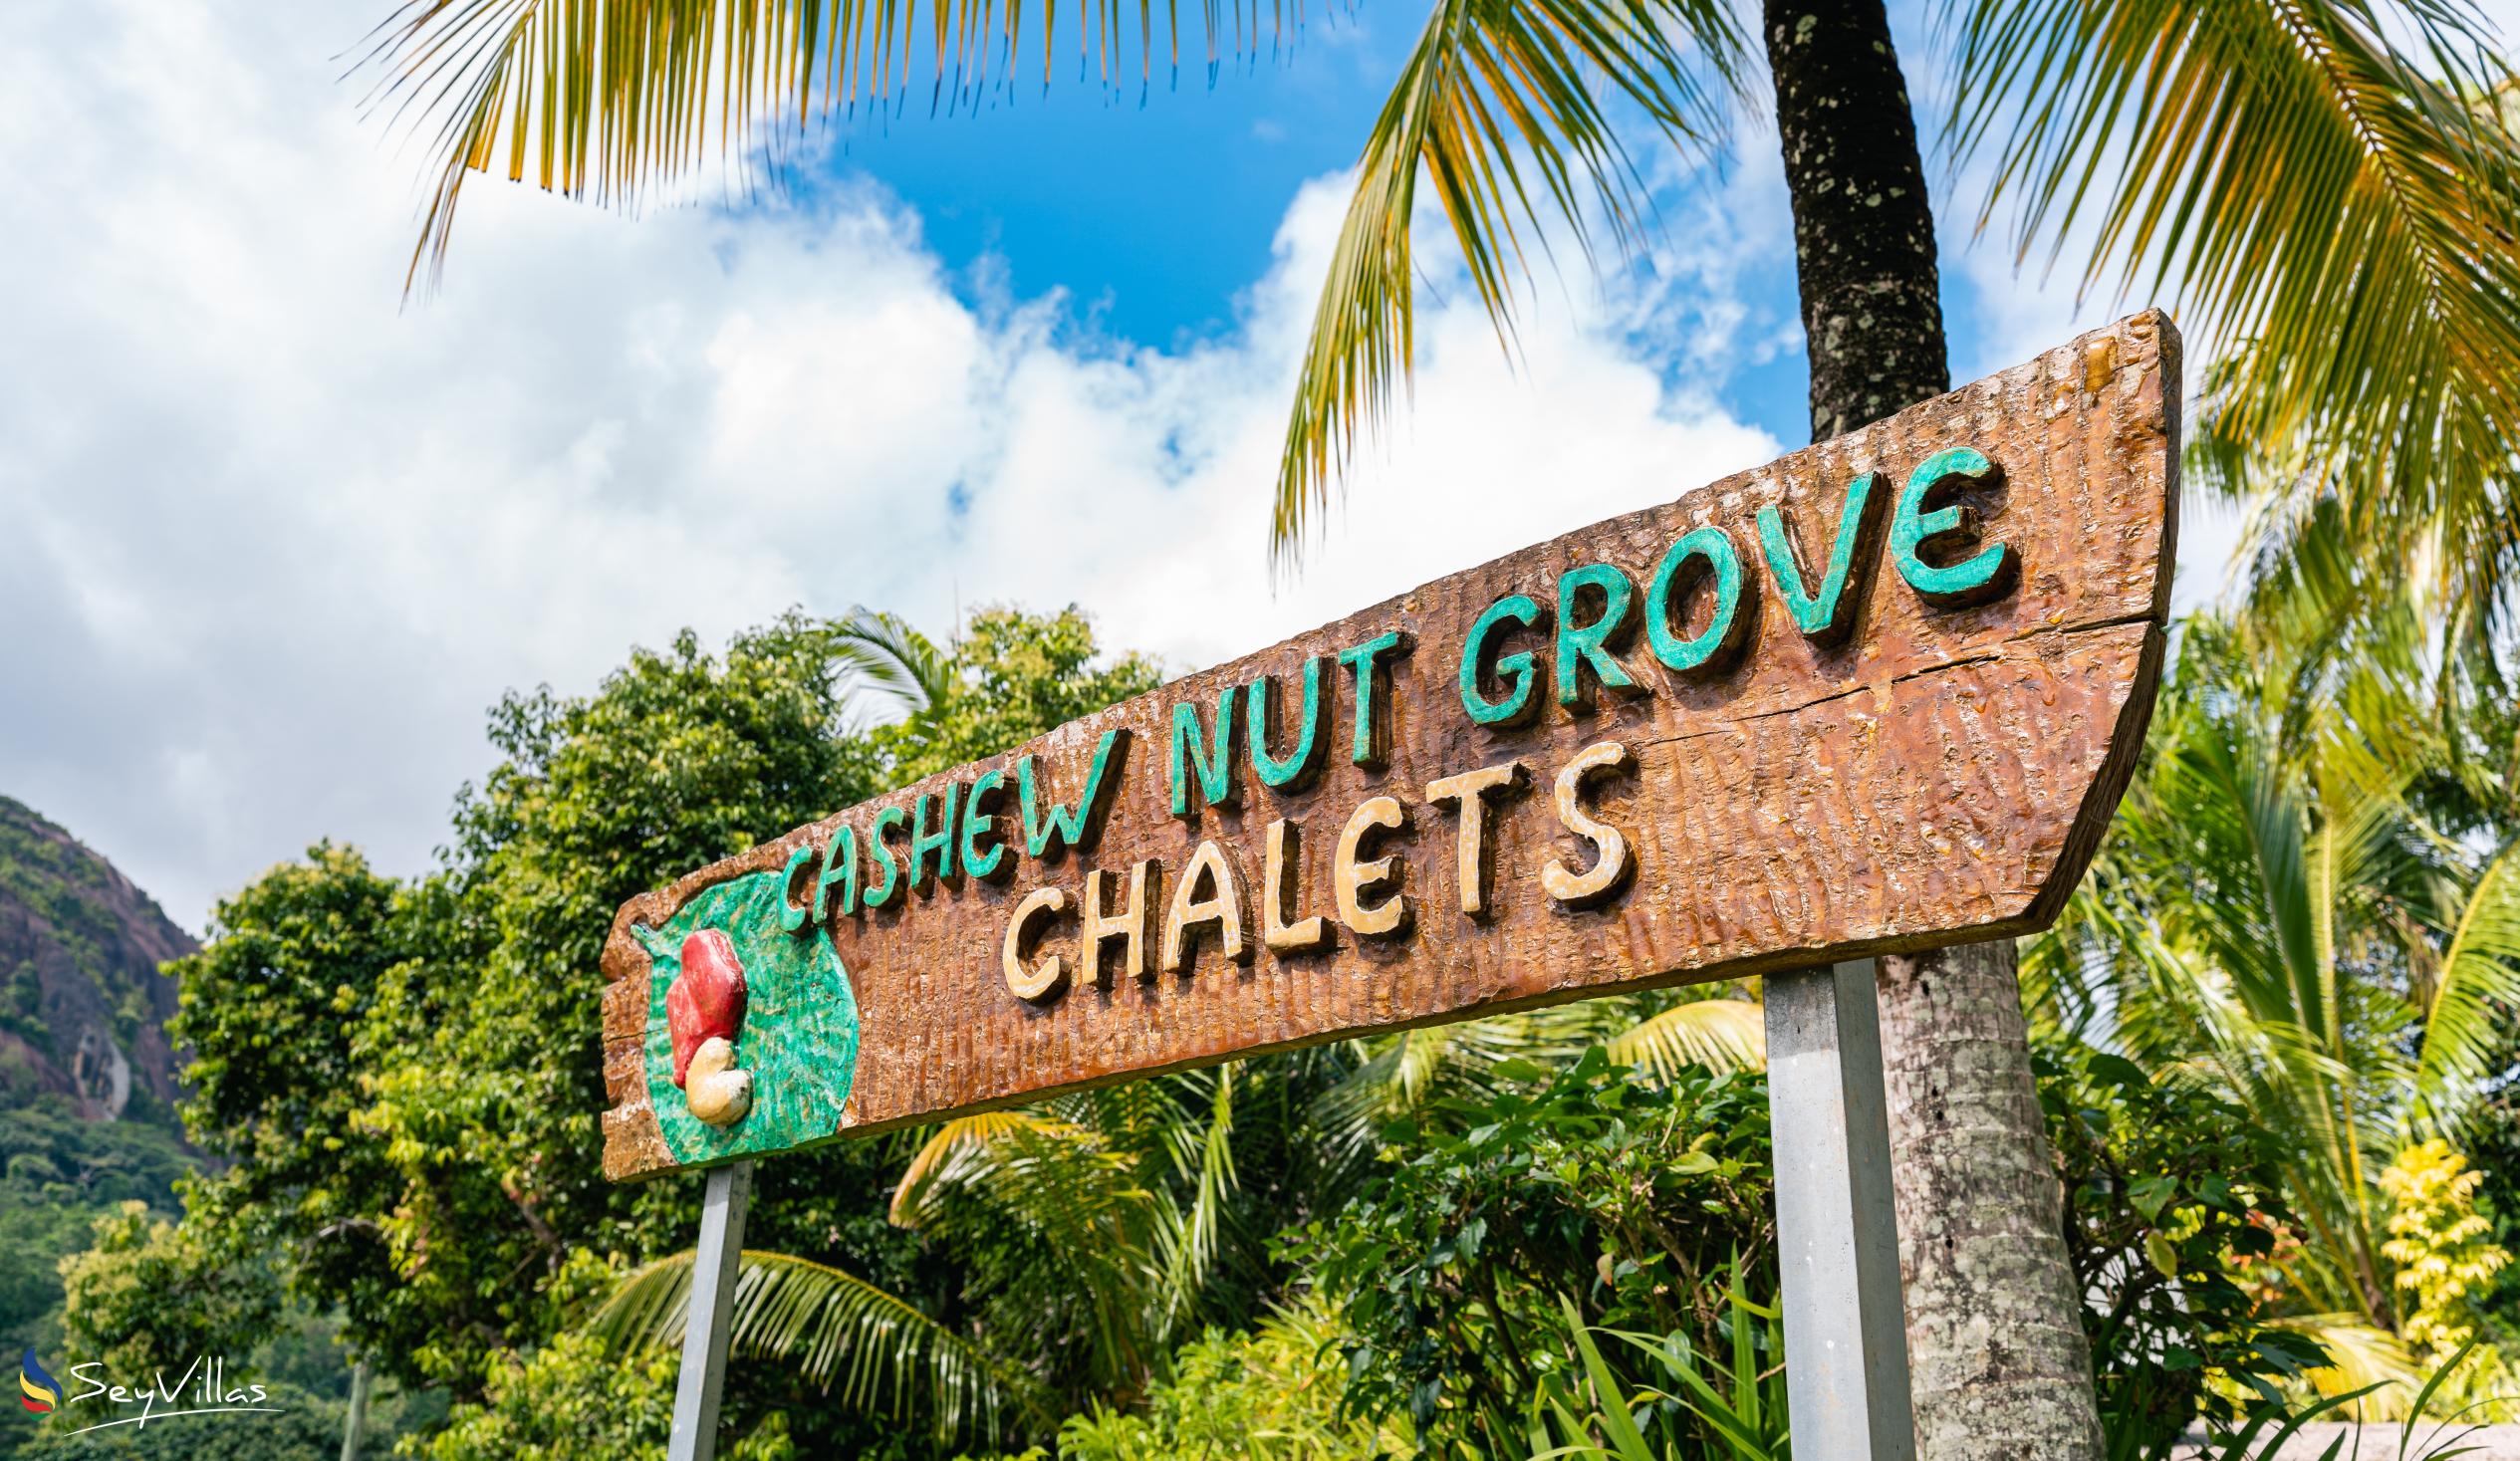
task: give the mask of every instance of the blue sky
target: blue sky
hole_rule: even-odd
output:
[[[1044,88],[1034,55],[1013,87],[991,86],[981,103],[934,110],[928,85],[906,87],[887,110],[863,109],[828,124],[829,151],[779,174],[793,196],[809,199],[836,179],[878,179],[919,214],[927,243],[964,276],[965,295],[998,288],[1026,298],[1057,289],[1069,298],[1075,332],[1169,348],[1233,331],[1238,300],[1270,265],[1272,235],[1299,186],[1352,165],[1411,41],[1423,12],[1387,7],[1311,23],[1287,45],[1208,68],[1189,63],[1170,76],[1158,55],[1150,85],[1140,86],[1134,58],[1117,90],[1064,55],[1054,83]],[[1708,382],[1733,411],[1790,441],[1807,431],[1804,369],[1796,354],[1737,360]],[[1747,272],[1742,294],[1781,325],[1796,318],[1791,254],[1775,251]],[[1741,140],[1751,165],[1773,170],[1773,138],[1753,123]],[[1711,179],[1695,176],[1659,188],[1660,201],[1674,208],[1705,192]],[[1660,139],[1638,132],[1639,162],[1670,164]],[[1950,308],[1970,309],[1972,292],[1963,280],[1946,291]],[[1535,287],[1565,288],[1567,277],[1544,266]],[[1715,166],[1738,171],[1742,163],[1725,156]]]
[[[1271,237],[1299,186],[1351,166],[1423,16],[1415,9],[1387,7],[1313,21],[1286,43],[1209,68],[1190,62],[1169,73],[1158,55],[1150,83],[1141,86],[1134,56],[1118,89],[1066,54],[1046,87],[1033,54],[1022,58],[1022,81],[988,87],[980,101],[937,107],[928,84],[905,87],[887,108],[863,108],[817,126],[829,149],[779,174],[791,197],[809,200],[838,180],[877,179],[918,214],[927,244],[956,271],[964,296],[1065,294],[1078,337],[1108,336],[1166,349],[1232,332],[1239,299],[1269,266]],[[2071,281],[2012,276],[2000,237],[1972,237],[1976,196],[1938,155],[1927,164],[1949,254],[1976,267],[1944,270],[1943,293],[1956,381],[2013,364],[2011,332],[1979,328],[2028,292],[2052,308],[2072,298]],[[1728,410],[1791,443],[1807,432],[1806,371],[1798,350],[1739,356],[1705,381]],[[1753,117],[1735,132],[1733,150],[1657,188],[1665,228],[1735,172],[1775,172],[1774,136]],[[1754,258],[1738,274],[1740,303],[1789,333],[1798,315],[1790,248]],[[1938,78],[1912,6],[1897,9],[1910,82],[1925,95]],[[1636,130],[1640,161],[1663,161],[1664,142]],[[2094,320],[2117,312],[2101,299],[2076,312]],[[1564,276],[1545,272],[1538,287],[1564,288]],[[1780,189],[1766,199],[1783,221]]]
[[[1187,669],[1245,652],[1467,565],[1771,460],[1807,435],[1789,221],[1774,139],[1752,121],[1719,166],[1684,172],[1658,143],[1640,141],[1662,224],[1636,267],[1593,272],[1569,249],[1525,291],[1519,358],[1503,360],[1437,229],[1423,230],[1415,395],[1366,451],[1299,578],[1270,575],[1266,510],[1296,360],[1343,206],[1343,179],[1422,9],[1375,7],[1209,82],[1197,65],[1146,90],[1025,80],[1011,99],[931,121],[924,88],[802,158],[794,186],[624,215],[489,179],[469,189],[444,289],[406,304],[399,289],[421,194],[421,157],[364,110],[340,58],[373,18],[322,0],[18,0],[0,10],[0,273],[18,282],[0,362],[1,680],[40,689],[0,725],[0,785],[104,851],[196,931],[218,897],[323,837],[358,845],[395,873],[426,868],[456,787],[489,767],[483,711],[510,688],[587,692],[630,651],[691,627],[710,643],[786,610],[886,607],[939,633],[976,603],[1084,607],[1110,642]],[[1975,193],[1934,166],[1955,380],[1974,379],[2127,311],[2014,271],[2003,249],[1967,238]],[[2231,537],[2183,532],[2182,598],[2210,593]],[[1938,70],[1899,7],[1908,75],[1928,113]]]

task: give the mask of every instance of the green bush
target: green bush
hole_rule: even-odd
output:
[[[1514,1062],[1499,1068],[1510,1089],[1483,1103],[1445,1102],[1425,1121],[1387,1131],[1389,1169],[1344,1212],[1292,1234],[1281,1246],[1307,1266],[1348,1329],[1349,1406],[1367,1416],[1405,1414],[1430,1449],[1501,1455],[1521,1440],[1524,1406],[1551,1373],[1570,1366],[1562,1303],[1572,1302],[1585,1325],[1670,1336],[1710,1352],[1726,1339],[1731,1314],[1724,1277],[1739,1254],[1753,1267],[1743,1280],[1754,1293],[1775,1291],[1766,1090],[1758,1080],[1685,1068],[1667,1085],[1615,1066],[1597,1048],[1563,1071]]]
[[[90,1250],[64,1261],[66,1349],[84,1358],[105,1361],[110,1372],[145,1374],[169,1362],[179,1365],[194,1355],[249,1353],[273,1328],[281,1313],[281,1288],[265,1264],[228,1260],[208,1248],[200,1231],[153,1215],[136,1200],[95,1219]]]
[[[670,1426],[678,1360],[676,1352],[659,1347],[619,1355],[590,1336],[565,1332],[525,1358],[493,1358],[484,1402],[460,1405],[435,1435],[407,1437],[397,1448],[397,1455],[435,1461],[618,1461],[663,1454]],[[731,1461],[786,1461],[797,1453],[788,1437],[785,1416],[774,1412],[743,1437],[721,1436],[721,1454]]]
[[[1275,1316],[1250,1333],[1229,1335],[1212,1329],[1176,1353],[1170,1378],[1149,1389],[1141,1410],[1125,1414],[1099,1404],[1091,1413],[1071,1417],[1060,1427],[1057,1452],[1062,1461],[1166,1461],[1197,1456],[1279,1458],[1291,1461],[1361,1461],[1415,1454],[1404,1425],[1377,1424],[1343,1412],[1344,1375],[1335,1351],[1340,1335],[1334,1317],[1316,1301]]]
[[[2082,1047],[2041,1052],[2038,1071],[2048,1132],[2063,1174],[2065,1231],[2091,1340],[2099,1405],[2113,1458],[2162,1457],[2193,1420],[2232,1420],[2236,1394],[2295,1375],[2324,1357],[2315,1342],[2263,1323],[2255,1297],[2234,1280],[2235,1268],[2271,1253],[2277,1235],[2294,1223],[2282,1197],[2275,1139],[2238,1107],[2184,1082],[2153,1080],[2130,1060]]]

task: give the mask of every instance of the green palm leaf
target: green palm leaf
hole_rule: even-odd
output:
[[[889,1205],[888,1218],[896,1226],[917,1227],[944,1190],[970,1179],[989,1164],[988,1152],[993,1143],[1020,1128],[1053,1137],[1073,1130],[1036,1110],[1021,1108],[974,1113],[939,1124],[921,1145],[897,1183]]]
[[[1726,88],[1740,85],[1742,42],[1727,7],[1712,0],[1437,0],[1368,138],[1304,355],[1278,479],[1272,541],[1281,554],[1298,549],[1361,434],[1373,430],[1386,411],[1391,385],[1411,370],[1414,257],[1411,240],[1421,168],[1459,246],[1471,284],[1503,342],[1511,345],[1512,275],[1526,270],[1526,233],[1537,248],[1549,218],[1563,220],[1589,251],[1592,203],[1624,244],[1637,217],[1636,174],[1605,108],[1605,97],[1636,110],[1649,126],[1676,143],[1702,143],[1719,134],[1724,116],[1696,74],[1698,66]]]
[[[2013,199],[2024,253],[2042,236],[2060,253],[2078,221],[2097,227],[2087,281],[2115,276],[2180,295],[2194,308],[2189,333],[2219,340],[2229,353],[2213,375],[2207,468],[2236,466],[2238,442],[2276,469],[2262,483],[2296,516],[2332,493],[2347,504],[2358,541],[2411,546],[2439,533],[2451,549],[2438,562],[2466,588],[2490,579],[2513,547],[2511,439],[2520,428],[2520,381],[2507,366],[2520,349],[2520,147],[2479,102],[2510,79],[2490,50],[2491,28],[2464,0],[1981,0],[1959,13],[1954,140],[1962,155],[1994,141],[1997,117],[2012,114],[1987,206]],[[2400,55],[2381,36],[2382,18],[2416,38],[2419,56]]]
[[[2177,679],[2153,725],[2151,756],[2124,802],[2102,869],[2112,907],[2069,919],[2083,937],[2102,942],[2115,1038],[2148,1062],[2218,1086],[2292,1142],[2285,1178],[2312,1238],[2293,1270],[2297,1291],[2324,1307],[2386,1316],[2389,1304],[2376,1194],[2364,1152],[2396,1148],[2413,1081],[2402,978],[2389,975],[2433,961],[2429,932],[2406,909],[2433,876],[2415,852],[2425,845],[2407,789],[2440,759],[2437,740],[2406,726],[2411,656],[2389,623],[2367,619],[2350,631],[2351,653],[2320,652],[2309,664],[2223,620],[2192,621],[2181,644]],[[2042,977],[2054,983],[2066,954],[2049,954]]]
[[[373,100],[428,140],[435,176],[405,282],[442,267],[462,189],[471,172],[497,169],[569,195],[628,204],[713,158],[740,166],[784,125],[896,96],[924,58],[933,78],[932,108],[965,105],[1014,75],[1027,32],[1025,7],[931,4],[924,12],[907,0],[406,0],[377,31],[369,57],[381,76]],[[1724,117],[1694,76],[1700,66],[1730,87],[1740,84],[1742,37],[1721,0],[1439,0],[1368,140],[1305,362],[1280,472],[1274,541],[1296,545],[1360,431],[1380,418],[1394,374],[1409,371],[1412,266],[1409,236],[1421,166],[1454,230],[1480,301],[1509,339],[1511,277],[1548,218],[1562,219],[1585,241],[1595,209],[1625,243],[1637,216],[1637,177],[1606,108],[1633,107],[1650,128],[1682,142],[1711,139]],[[1133,40],[1140,80],[1150,77],[1157,29],[1178,66],[1180,11],[1082,3],[1067,15],[1050,0],[1037,10],[1045,85],[1054,50],[1068,34],[1107,88],[1126,74]],[[1210,68],[1229,19],[1234,48],[1257,50],[1264,29],[1255,4],[1199,7]],[[1290,13],[1272,6],[1267,32],[1273,38]]]
[[[2505,1045],[2509,1023],[2520,1010],[2520,847],[2507,847],[2486,864],[2468,897],[2448,943],[2426,1015],[2422,1043],[2415,1063],[2414,1092],[2435,1124],[2455,1127],[2478,1083],[2494,1074],[2491,1061]]]
[[[1126,1387],[1137,1381],[1162,1350],[1171,1321],[1183,1308],[1171,1287],[1165,1240],[1172,1216],[1166,1194],[1141,1179],[1139,1154],[1102,1130],[1038,1109],[1006,1119],[970,1117],[949,1125],[921,1151],[922,1160],[937,1152],[914,1183],[906,1179],[895,1195],[894,1221],[931,1234],[948,1247],[967,1253],[1021,1254],[1021,1261],[992,1267],[989,1283],[1012,1297],[1017,1311],[1069,1313],[1089,1339],[1088,1363],[1100,1385]]]
[[[1041,3],[1029,13],[1021,0],[1000,6],[887,0],[407,0],[374,32],[367,59],[381,75],[371,101],[426,141],[434,178],[406,281],[441,268],[463,186],[471,172],[496,170],[568,195],[628,205],[713,159],[743,168],[757,145],[787,142],[813,116],[895,102],[923,70],[931,80],[930,110],[965,107],[1016,79],[1029,21],[1037,28],[1045,86],[1057,48],[1070,43],[1108,88],[1128,75],[1134,41],[1138,79],[1150,78],[1159,27],[1170,67],[1178,65],[1182,27],[1179,6]],[[1265,31],[1259,5],[1201,5],[1197,19],[1211,71],[1228,28],[1236,51],[1257,51]],[[1289,16],[1273,6],[1265,32],[1272,39]]]
[[[2310,1339],[2326,1351],[2331,1363],[2308,1370],[2308,1376],[2323,1397],[2353,1396],[2353,1417],[2361,1420],[2394,1419],[2405,1413],[2407,1399],[2423,1385],[2423,1368],[2394,1335],[2372,1326],[2362,1316],[2351,1314],[2323,1314],[2276,1319],[2271,1323]]]
[[[857,681],[893,699],[914,716],[942,708],[953,696],[955,685],[952,655],[896,614],[858,607],[834,628],[835,655],[842,667]]]
[[[1481,1098],[1497,1090],[1496,1068],[1511,1060],[1549,1065],[1571,1063],[1586,1049],[1635,1023],[1635,1006],[1628,1000],[1602,999],[1391,1033],[1354,1042],[1365,1059],[1319,1098],[1319,1123],[1335,1144],[1348,1151],[1373,1151],[1385,1122],[1417,1114],[1444,1100]]]
[[[1764,1009],[1760,1003],[1717,997],[1691,1000],[1676,1004],[1616,1036],[1607,1044],[1611,1059],[1625,1065],[1639,1065],[1667,1080],[1682,1065],[1695,1065],[1718,1071],[1761,1071],[1765,1070]]]
[[[730,1353],[793,1363],[807,1378],[854,1408],[906,1422],[923,1419],[940,1439],[971,1433],[993,1439],[1019,1417],[1027,1429],[1048,1429],[1056,1417],[1034,1378],[884,1291],[839,1269],[792,1256],[748,1250],[742,1254],[729,1327]],[[679,1345],[687,1317],[692,1255],[686,1251],[630,1272],[589,1324],[590,1331],[615,1342]]]

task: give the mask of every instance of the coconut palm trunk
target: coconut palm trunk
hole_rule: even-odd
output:
[[[2060,1198],[2035,1094],[2011,942],[2000,941],[1882,961],[1881,1018],[1918,1452],[1927,1461],[2013,1455],[2077,1461],[2102,1455],[2087,1339],[2060,1224]],[[1765,0],[1762,28],[1775,84],[1776,117],[1794,217],[1802,316],[1808,345],[1813,440],[1839,435],[1947,390],[1950,378],[1940,313],[1934,232],[1912,113],[1882,0]]]
[[[2265,490],[2259,551],[2279,548],[2332,502],[2374,563],[2426,565],[2425,584],[2463,606],[2499,604],[2520,561],[2510,442],[2519,434],[2520,145],[2507,117],[2520,83],[2481,13],[2427,0],[1930,0],[1952,39],[1953,146],[1991,159],[2025,251],[2091,224],[2086,283],[2123,279],[2182,300],[2192,336],[2247,344],[2200,373],[2204,479],[2234,496]],[[1204,28],[1211,73],[1222,51],[1254,60],[1303,5],[1182,19],[1174,9],[762,0],[409,0],[377,31],[379,112],[414,119],[435,167],[407,279],[441,263],[465,177],[500,172],[574,195],[630,203],[651,183],[751,155],[766,134],[870,108],[889,116],[918,84],[946,111],[976,105],[1035,70],[1027,40],[1079,49],[1081,78],[1111,90],[1141,89]],[[1354,448],[1383,418],[1415,354],[1413,219],[1444,219],[1472,295],[1510,347],[1516,293],[1555,228],[1635,248],[1650,208],[1628,138],[1708,151],[1757,78],[1732,0],[1434,0],[1367,137],[1300,366],[1270,521],[1274,550],[1294,554],[1315,534]],[[2097,1456],[2089,1364],[2032,1084],[2011,945],[1986,944],[1885,965],[1882,999],[1911,1358],[1924,1456]],[[1764,1],[1763,26],[1794,213],[1816,436],[1836,435],[1942,391],[1947,383],[1931,224],[1911,111],[1881,0]],[[889,674],[897,635],[876,624],[867,673]]]

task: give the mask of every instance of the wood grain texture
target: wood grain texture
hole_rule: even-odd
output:
[[[879,910],[829,921],[862,1020],[858,1069],[841,1124],[856,1135],[1228,1057],[1645,986],[1710,979],[2028,931],[2052,919],[2086,864],[2137,759],[2162,651],[2175,524],[2178,343],[2157,311],[2120,322],[2007,371],[1759,468],[1490,562],[1067,726],[1028,745],[814,824],[624,905],[605,947],[606,1172],[623,1180],[673,1167],[639,1074],[649,960],[630,929],[661,924],[705,887],[783,863],[843,821],[865,833],[875,814],[1035,754],[1061,795],[1072,798],[1106,729],[1133,731],[1099,843],[1044,862],[1017,855],[1012,878],[934,881]],[[1731,670],[1704,680],[1669,673],[1638,639],[1616,651],[1639,689],[1560,706],[1543,652],[1531,724],[1482,728],[1464,713],[1455,676],[1465,630],[1493,602],[1517,592],[1552,607],[1561,575],[1591,563],[1617,564],[1642,592],[1667,546],[1706,524],[1723,527],[1742,551],[1749,643]],[[1878,469],[1888,490],[1933,452],[1967,445],[2002,470],[1999,485],[1963,498],[2020,558],[2019,585],[1995,602],[1958,609],[1925,604],[1871,545],[1852,632],[1831,646],[1804,637],[1759,555],[1758,510],[1779,503],[1805,568],[1826,564],[1848,480]],[[1132,864],[1151,857],[1148,970],[1176,878],[1205,839],[1219,842],[1250,898],[1245,931],[1259,943],[1265,832],[1279,818],[1300,826],[1290,918],[1331,914],[1329,947],[1226,960],[1210,930],[1182,972],[1140,979],[1073,967],[1075,909],[1089,868],[1124,888]],[[1378,768],[1351,759],[1353,679],[1334,662],[1323,676],[1325,765],[1287,792],[1264,788],[1235,742],[1236,803],[1175,819],[1164,773],[1174,704],[1193,702],[1207,724],[1222,689],[1269,675],[1300,700],[1307,661],[1398,629],[1411,637],[1379,693],[1391,719]],[[1361,803],[1393,796],[1408,815],[1366,855],[1397,854],[1411,915],[1398,935],[1362,938],[1337,920],[1331,881],[1339,834]],[[1626,766],[1585,778],[1591,812],[1624,834],[1635,872],[1598,905],[1571,910],[1543,894],[1543,866],[1589,867],[1596,849],[1558,820],[1549,790],[1567,762],[1604,741],[1626,747]],[[1529,773],[1488,804],[1485,915],[1461,912],[1456,807],[1422,795],[1430,782],[1515,760]],[[1006,921],[1020,899],[1046,884],[1068,888],[1069,917],[1042,926],[1041,948],[1072,955],[1064,991],[1034,1002],[1013,995],[1003,974]],[[1549,634],[1523,633],[1513,647],[1551,648]]]

